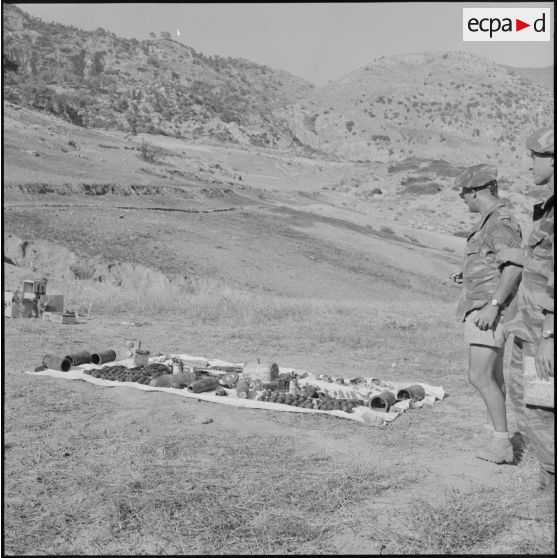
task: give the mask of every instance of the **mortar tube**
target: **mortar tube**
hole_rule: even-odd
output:
[[[419,385],[413,385],[402,389],[397,392],[397,399],[400,400],[413,399],[411,400],[418,401],[424,399],[425,395],[425,391],[423,387]]]
[[[392,405],[396,402],[395,394],[389,391],[382,391],[379,395],[375,396],[370,399],[369,406],[371,409],[382,410],[387,412]]]
[[[98,365],[108,362],[116,360],[116,352],[110,348],[109,350],[92,352],[91,355],[91,363]]]
[[[73,366],[77,366],[82,364],[91,363],[91,354],[87,350],[78,351],[70,354],[64,357],[70,359]]]
[[[72,364],[71,360],[67,357],[62,358],[51,354],[46,354],[42,360],[42,364],[47,368],[61,371],[66,372],[70,370]]]

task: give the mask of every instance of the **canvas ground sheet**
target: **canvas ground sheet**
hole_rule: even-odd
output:
[[[237,397],[235,389],[225,389],[227,396],[219,396],[211,392],[193,393],[187,390],[169,387],[158,387],[132,382],[123,382],[91,377],[85,370],[101,369],[106,366],[118,365],[132,367],[133,363],[128,360],[122,360],[101,365],[87,364],[74,366],[67,372],[47,368],[36,372],[25,371],[32,376],[47,376],[65,380],[84,381],[106,387],[124,387],[146,391],[159,391],[182,397],[232,406],[283,412],[308,413],[319,413],[356,421],[371,426],[384,426],[406,411],[433,404],[445,396],[445,390],[440,386],[434,386],[415,380],[407,380],[389,381],[377,380],[375,385],[333,384],[329,382],[316,379],[316,375],[304,370],[281,366],[279,373],[294,373],[301,376],[307,373],[306,377],[297,379],[301,388],[308,384],[323,390],[340,392],[346,396],[353,395],[363,399],[367,396],[379,394],[385,390],[396,392],[414,384],[422,386],[425,391],[425,397],[420,401],[403,400],[396,403],[387,411],[372,409],[366,406],[356,406],[351,414],[340,410],[326,410],[310,409],[273,402],[259,401],[254,397],[256,393],[247,398]],[[151,356],[148,363],[172,363],[172,357],[190,361],[199,361],[201,366],[207,364],[211,366],[243,366],[245,363],[232,363],[218,359],[211,359],[183,354]]]

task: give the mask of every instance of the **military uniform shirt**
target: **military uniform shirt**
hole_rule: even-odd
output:
[[[519,266],[523,264],[522,236],[520,227],[504,202],[498,200],[482,215],[479,221],[468,234],[463,265],[463,275],[462,292],[456,310],[456,316],[459,321],[463,321],[469,312],[482,307],[493,298],[500,280],[502,268],[507,264],[514,264]],[[509,296],[507,301],[501,301],[501,309],[505,310],[516,291]]]
[[[516,299],[513,306],[513,316],[506,325],[507,330],[526,342],[536,343],[540,337],[544,317],[543,310],[555,312],[554,285],[554,250],[555,234],[554,230],[555,216],[555,194],[544,202],[535,205],[533,214],[534,226],[525,249],[525,262],[521,282]]]

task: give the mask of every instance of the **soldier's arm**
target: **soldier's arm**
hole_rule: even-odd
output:
[[[510,218],[504,215],[493,220],[487,234],[487,240],[489,245],[493,251],[501,271],[501,277],[493,297],[502,304],[512,293],[519,283],[521,279],[524,257],[524,251],[522,245],[522,238],[520,226]]]
[[[509,263],[502,268],[500,280],[494,294],[493,298],[497,300],[501,305],[510,296],[520,283],[523,269],[522,266]]]
[[[510,219],[497,216],[487,224],[486,242],[495,255],[501,272],[500,279],[492,297],[500,303],[497,307],[488,303],[480,310],[474,322],[482,331],[491,328],[499,312],[500,307],[514,291],[521,280],[523,261],[523,250],[521,246],[521,231],[519,226]]]
[[[524,250],[522,246],[522,237],[520,225],[506,216],[501,216],[493,219],[487,232],[487,242],[494,253],[497,261],[500,267],[510,264],[522,267],[524,262]]]
[[[475,323],[479,329],[484,330],[491,328],[499,312],[501,304],[507,300],[520,282],[522,273],[522,267],[508,263],[502,270],[498,284],[492,298],[499,302],[499,306],[494,306],[487,301],[487,304],[479,310]]]

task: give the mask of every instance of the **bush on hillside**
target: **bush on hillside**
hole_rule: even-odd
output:
[[[149,163],[156,164],[160,162],[162,155],[161,150],[155,146],[149,144],[143,139],[140,149],[140,155],[141,159]]]

